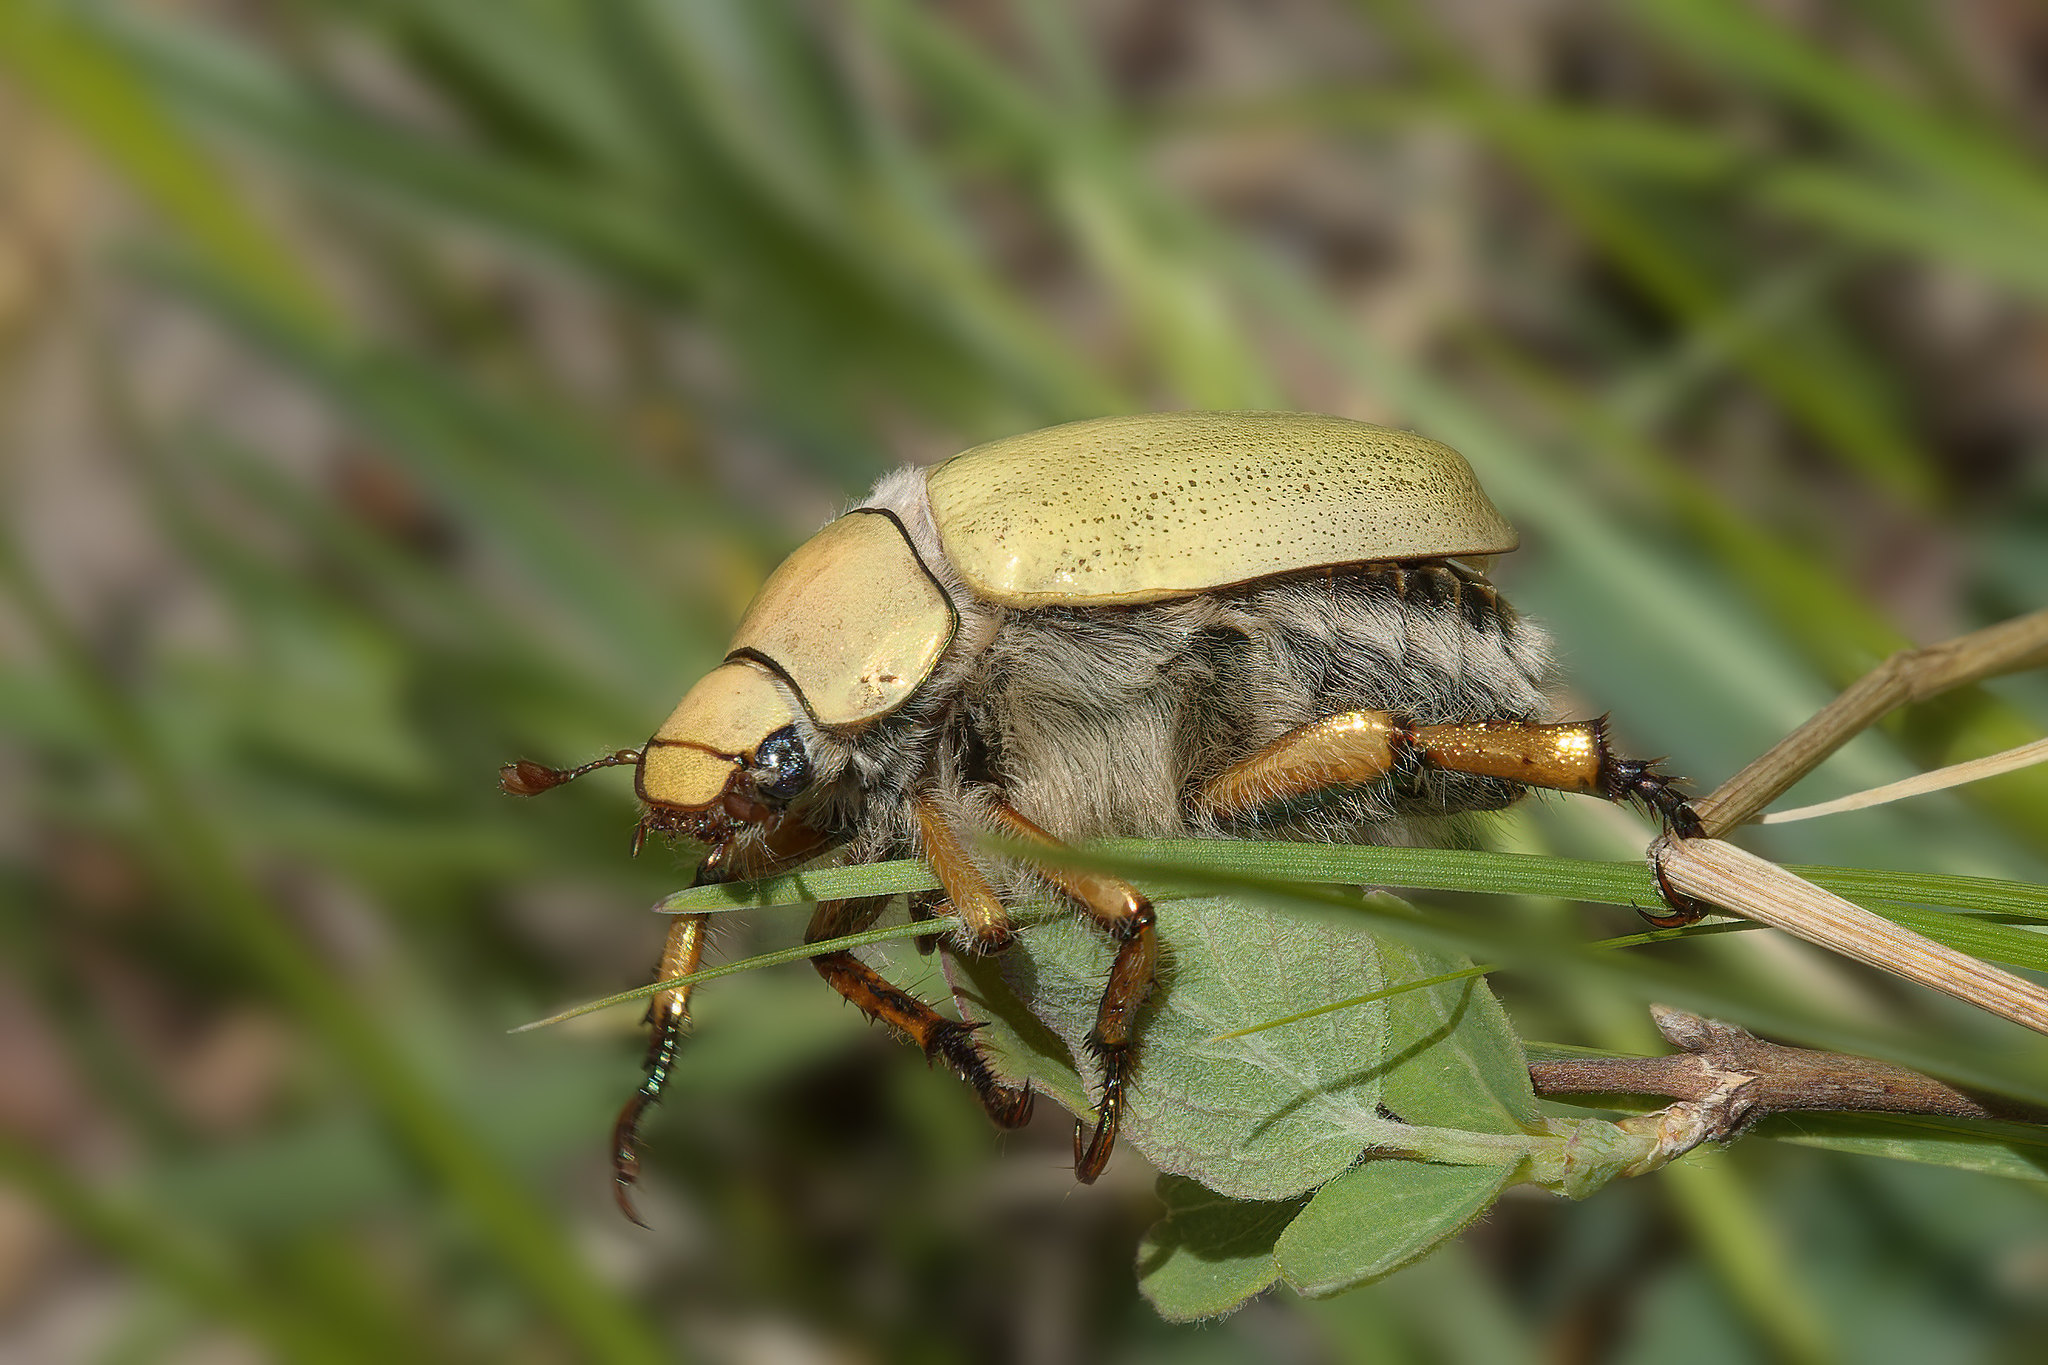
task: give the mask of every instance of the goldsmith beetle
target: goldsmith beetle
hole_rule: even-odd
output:
[[[646,744],[566,771],[523,761],[502,770],[505,790],[529,795],[603,766],[632,764],[643,809],[633,846],[652,832],[706,843],[698,881],[763,876],[836,850],[851,863],[920,856],[932,867],[963,952],[1000,951],[1012,937],[1008,903],[1043,884],[1068,898],[1118,945],[1088,1042],[1101,1089],[1094,1123],[1076,1120],[1074,1173],[1093,1182],[1110,1157],[1159,951],[1152,904],[1131,884],[1101,873],[1008,866],[981,853],[976,831],[1046,847],[1098,837],[1259,837],[1383,843],[1428,841],[1432,824],[1507,805],[1532,786],[1642,802],[1683,827],[1691,818],[1681,793],[1650,764],[1613,755],[1601,721],[1545,723],[1548,639],[1493,590],[1483,568],[1519,540],[1455,450],[1408,432],[1328,416],[1273,412],[1179,412],[1081,421],[979,445],[935,467],[898,470],[782,562],[744,613],[724,662],[691,688]],[[993,1074],[970,1033],[842,950],[812,959],[832,987],[960,1074],[999,1126],[1025,1123],[1034,1097]],[[612,1141],[619,1202],[630,1218],[640,1118],[665,1084],[688,1013],[688,987],[654,997],[646,1080],[621,1111]],[[888,901],[872,898],[819,904],[806,934],[815,943],[867,927]],[[694,972],[702,951],[704,916],[677,916],[656,980]]]

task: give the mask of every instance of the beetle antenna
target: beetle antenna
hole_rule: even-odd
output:
[[[637,764],[641,758],[641,750],[621,749],[611,754],[571,769],[555,769],[527,760],[521,760],[501,766],[499,773],[501,790],[513,795],[532,796],[568,782],[599,768],[628,764]]]

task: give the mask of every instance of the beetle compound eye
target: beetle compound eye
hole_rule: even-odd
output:
[[[801,793],[809,784],[812,774],[807,753],[793,726],[787,726],[769,735],[758,747],[752,764],[757,788],[762,795],[786,801]]]

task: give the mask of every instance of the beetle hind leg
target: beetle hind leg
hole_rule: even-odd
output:
[[[1637,801],[1660,817],[1668,829],[1686,837],[1702,833],[1700,822],[1681,786],[1657,769],[1658,760],[1627,759],[1614,753],[1608,744],[1605,719],[1550,724],[1509,719],[1422,725],[1386,711],[1361,711],[1328,717],[1300,726],[1200,785],[1193,798],[1198,808],[1218,817],[1247,815],[1271,803],[1312,795],[1323,790],[1368,782],[1417,767],[1497,778],[1524,785],[1597,796],[1616,802]],[[1672,914],[1644,917],[1658,927],[1677,927],[1694,921],[1706,912],[1698,903],[1660,884]]]
[[[1005,1130],[1022,1126],[1031,1117],[1034,1095],[1028,1088],[1012,1087],[998,1080],[973,1042],[974,1027],[946,1017],[907,992],[898,989],[846,950],[814,956],[812,964],[826,982],[869,1017],[891,1026],[919,1047],[930,1061],[942,1061],[972,1088],[993,1123]],[[881,913],[889,898],[881,897],[820,903],[805,934],[807,944],[828,940],[866,927]]]
[[[1194,803],[1209,814],[1225,817],[1247,815],[1267,805],[1339,787],[1365,783],[1415,767],[1498,778],[1522,785],[1599,796],[1612,801],[1640,801],[1682,835],[1700,825],[1677,781],[1657,771],[1658,760],[1627,759],[1614,753],[1607,742],[1605,718],[1577,722],[1545,723],[1506,719],[1418,725],[1391,711],[1359,711],[1328,717],[1300,726],[1206,781],[1195,792]]]

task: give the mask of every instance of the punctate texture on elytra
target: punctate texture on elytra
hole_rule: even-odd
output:
[[[1374,561],[1482,556],[1513,550],[1518,536],[1485,496],[1462,455],[1416,434],[1334,417],[1268,412],[1183,412],[1094,419],[1006,438],[971,449],[934,470],[929,480],[932,515],[949,559],[978,595],[1005,605],[1147,602],[1309,569]]]

